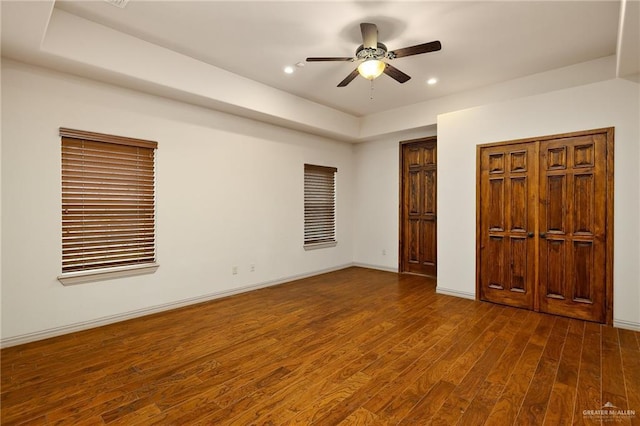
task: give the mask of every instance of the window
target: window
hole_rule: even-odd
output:
[[[63,276],[58,278],[64,283],[64,274],[83,272],[100,273],[131,270],[142,265],[155,266],[155,185],[154,162],[156,142],[121,137],[61,128],[62,146],[62,268]]]
[[[305,164],[304,167],[304,245],[305,249],[311,249],[336,246],[336,243],[335,182],[336,168]]]

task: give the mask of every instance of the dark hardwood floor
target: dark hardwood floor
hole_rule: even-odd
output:
[[[138,424],[183,425],[287,425],[291,424],[344,425],[453,425],[483,425],[640,424],[640,333],[554,316],[436,294],[434,281],[424,278],[356,268],[348,269],[155,315],[2,350],[1,424],[133,425]]]

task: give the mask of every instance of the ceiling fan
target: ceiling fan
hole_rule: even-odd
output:
[[[352,62],[360,60],[362,61],[359,66],[337,85],[337,87],[345,87],[359,74],[368,80],[372,80],[384,73],[400,83],[406,83],[411,77],[388,63],[381,60],[385,58],[391,60],[398,58],[437,51],[441,49],[441,45],[440,41],[434,41],[404,48],[392,51],[388,51],[387,47],[382,43],[378,42],[378,30],[376,25],[372,23],[361,23],[360,26],[363,40],[363,44],[357,48],[354,57],[310,57],[306,58],[306,62],[339,61]]]

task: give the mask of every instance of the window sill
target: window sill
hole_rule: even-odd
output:
[[[337,245],[337,241],[334,241],[330,242],[326,242],[309,244],[305,244],[304,246],[304,250],[306,251],[320,249],[325,248],[334,247]]]
[[[99,269],[88,271],[84,271],[65,273],[56,278],[65,286],[73,285],[106,280],[124,277],[155,273],[159,266],[156,262],[151,264],[146,264],[126,266],[104,269]]]

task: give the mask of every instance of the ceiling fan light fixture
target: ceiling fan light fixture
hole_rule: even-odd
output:
[[[366,79],[372,80],[380,76],[384,71],[386,64],[380,60],[374,59],[368,59],[361,63],[357,68],[360,75]]]
[[[388,51],[387,47],[382,43],[378,41],[378,30],[376,25],[372,23],[360,23],[363,43],[356,49],[354,57],[307,57],[306,62],[347,62],[362,61],[359,66],[355,69],[336,86],[339,87],[345,87],[359,75],[366,79],[372,81],[383,73],[387,75],[399,83],[405,83],[412,78],[389,63],[381,61],[383,59],[392,59],[439,51],[442,47],[440,41],[433,41],[403,48],[392,51]]]

